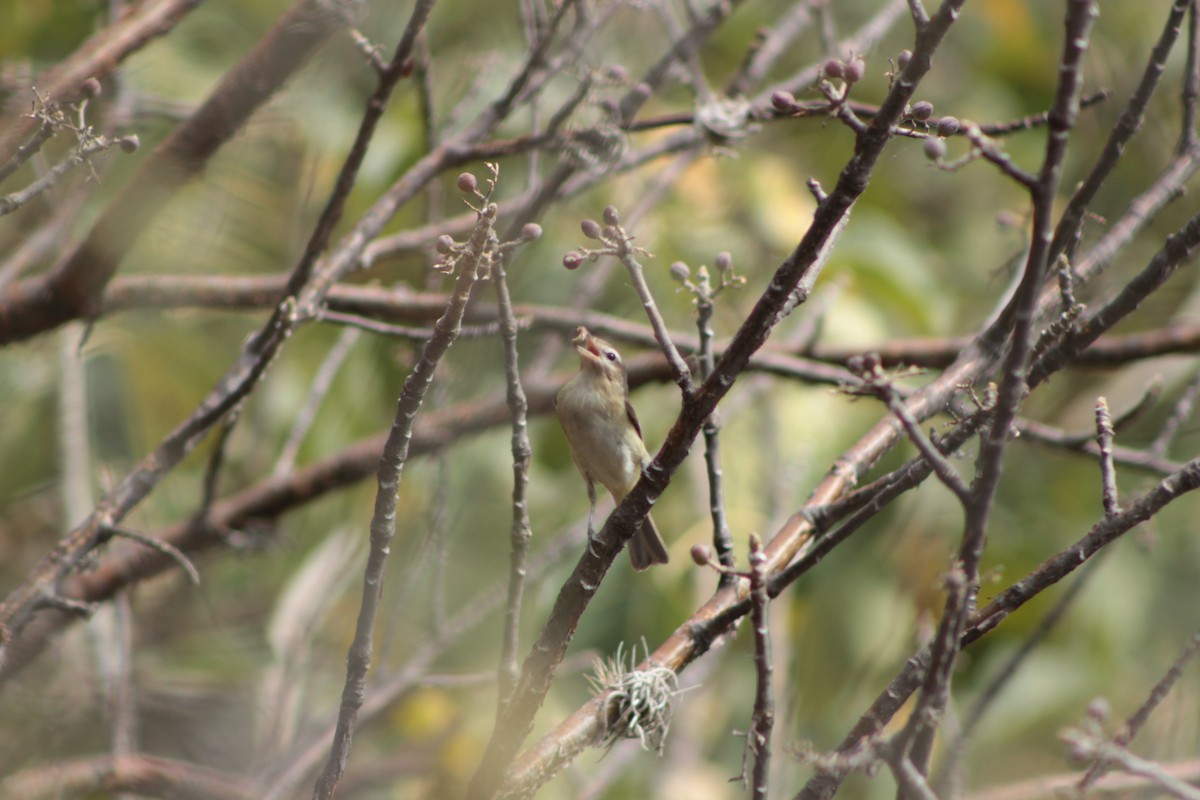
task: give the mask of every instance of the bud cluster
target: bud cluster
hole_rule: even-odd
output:
[[[488,279],[496,262],[508,250],[541,237],[543,231],[540,225],[531,222],[524,225],[516,239],[502,243],[492,231],[479,258],[478,270],[481,281]],[[456,178],[456,187],[465,194],[470,195],[481,204],[478,208],[468,200],[467,205],[481,215],[494,219],[497,212],[497,206],[489,200],[495,189],[499,166],[489,162],[486,166],[491,174],[487,181],[487,192],[482,194],[479,190],[479,182],[476,176],[469,172],[463,172]],[[434,248],[438,257],[432,265],[433,269],[444,274],[453,274],[470,247],[470,242],[458,242],[450,234],[444,233],[435,239]]]
[[[698,304],[708,304],[722,291],[727,288],[739,288],[747,282],[745,278],[734,273],[731,254],[723,251],[715,257],[714,266],[718,274],[717,286],[713,286],[708,267],[701,265],[696,271],[696,278],[693,282],[691,269],[682,261],[673,262],[669,268],[671,278],[694,296],[694,302]]]
[[[602,213],[603,224],[592,219],[584,219],[580,226],[582,234],[587,238],[600,243],[601,247],[595,249],[583,247],[564,254],[562,261],[564,268],[571,270],[577,269],[587,260],[595,261],[602,255],[612,255],[621,256],[632,250],[647,253],[643,248],[631,247],[632,237],[628,235],[621,225],[619,212],[615,206],[609,204]]]

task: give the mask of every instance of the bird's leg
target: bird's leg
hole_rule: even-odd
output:
[[[594,516],[596,505],[596,494],[594,482],[588,479],[587,484],[587,490],[589,502],[589,514],[587,522],[587,532],[589,545],[594,537]]]

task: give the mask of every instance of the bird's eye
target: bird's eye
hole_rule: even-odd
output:
[[[614,351],[610,350],[605,352],[605,355],[608,360],[614,362],[618,360],[618,354]]]

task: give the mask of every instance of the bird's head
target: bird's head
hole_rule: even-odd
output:
[[[581,371],[604,377],[624,384],[626,380],[624,366],[619,352],[608,342],[591,334],[585,327],[579,326],[572,341],[580,358]]]

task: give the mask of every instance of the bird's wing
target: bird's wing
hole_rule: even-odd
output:
[[[634,408],[627,398],[625,404],[625,410],[629,421],[637,433],[639,438],[640,439],[644,439],[640,425]]]

